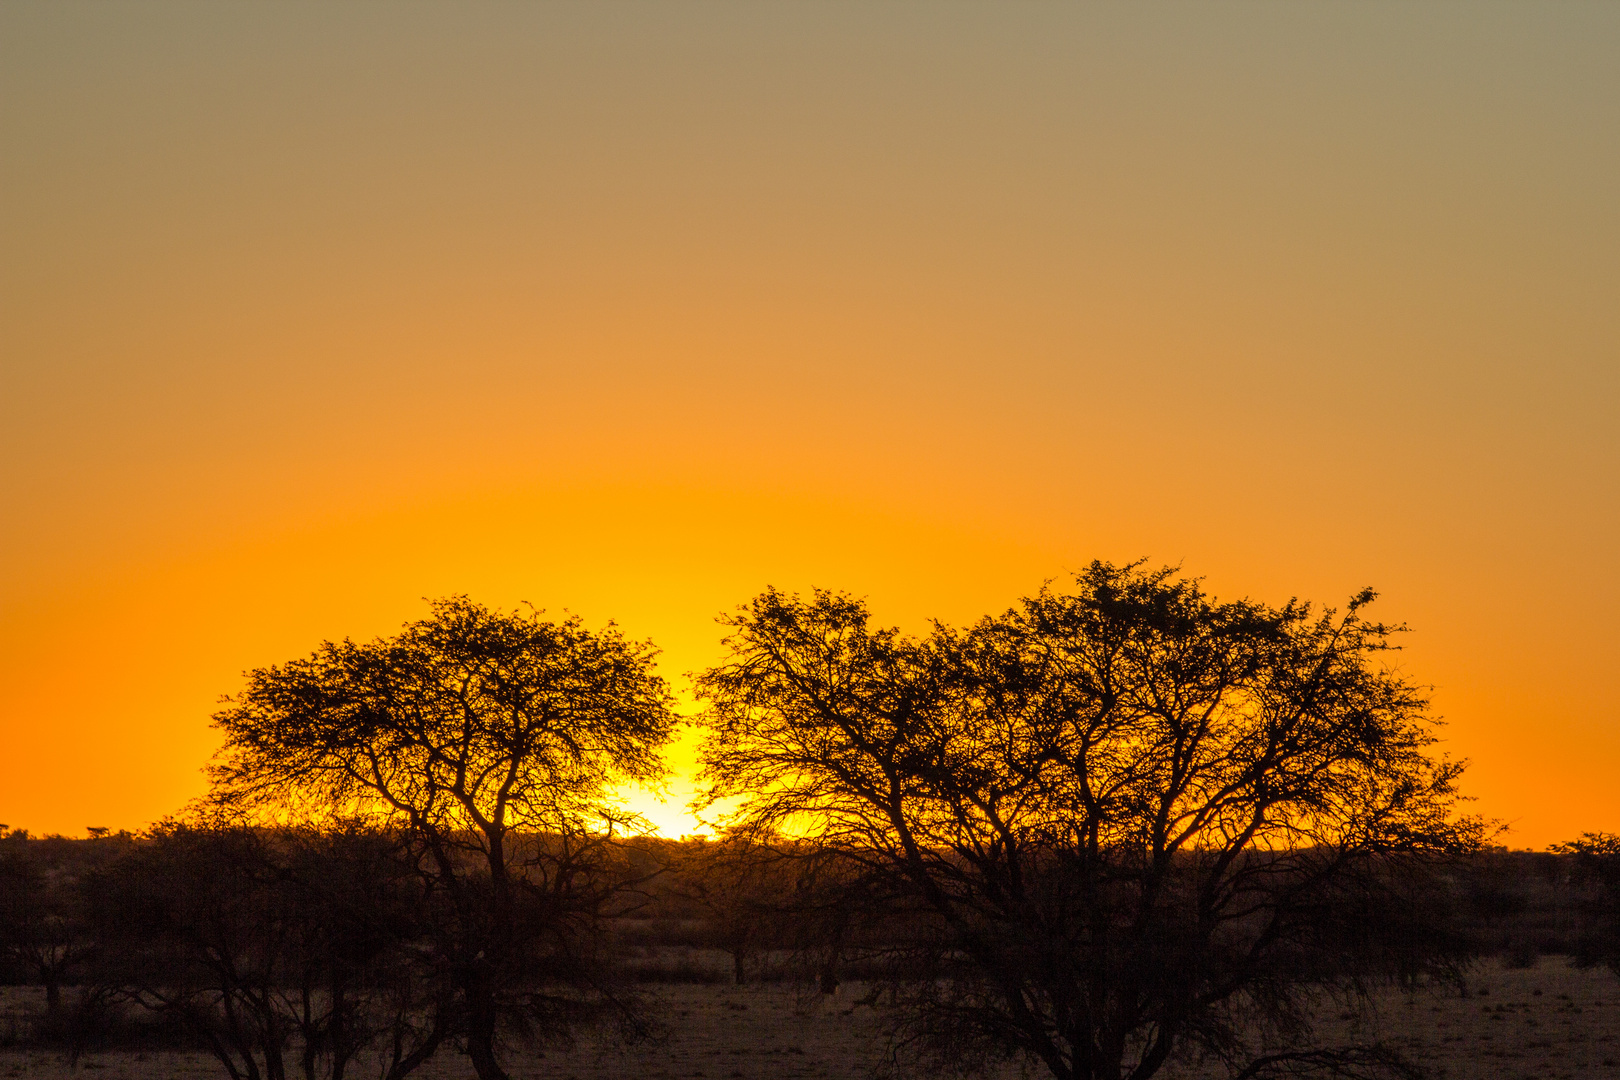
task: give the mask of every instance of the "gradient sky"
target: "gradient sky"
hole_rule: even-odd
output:
[[[656,640],[673,683],[720,657],[714,617],[764,588],[845,587],[908,629],[987,613],[1096,558],[1179,563],[1221,596],[1339,602],[1366,583],[1383,592],[1376,614],[1412,625],[1401,665],[1433,690],[1449,753],[1473,759],[1464,785],[1522,848],[1620,826],[1620,619],[1620,4],[809,4],[343,5],[10,3],[0,7],[0,821],[42,832],[144,826],[201,792],[215,702],[250,668],[305,654],[321,639],[389,633],[450,591],[506,607],[525,600]],[[680,781],[668,806],[640,800],[671,833],[687,828]]]

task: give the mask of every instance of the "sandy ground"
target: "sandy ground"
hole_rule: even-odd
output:
[[[1468,997],[1425,990],[1381,994],[1372,1015],[1362,1021],[1331,1013],[1318,1026],[1322,1042],[1379,1036],[1453,1080],[1539,1078],[1620,1078],[1620,980],[1603,970],[1578,971],[1550,957],[1533,970],[1512,971],[1487,965],[1470,978]],[[553,1080],[653,1080],[657,1078],[741,1078],[753,1080],[864,1077],[881,1058],[880,1016],[867,1006],[851,1007],[861,988],[850,987],[831,1001],[776,985],[754,986],[667,986],[654,989],[671,1034],[663,1044],[622,1048],[587,1038],[569,1051],[513,1054],[508,1063],[514,1077]],[[81,1076],[109,1080],[224,1076],[223,1070],[204,1054],[106,1054],[89,1055],[80,1062]],[[0,1076],[64,1080],[71,1074],[61,1054],[0,1049]],[[471,1077],[466,1060],[447,1053],[416,1074],[427,1080]],[[27,1008],[33,1003],[11,990],[0,1007],[0,1026],[7,1009]],[[1161,1074],[1179,1080],[1220,1074],[1182,1068]]]
[[[1371,1025],[1363,1025],[1418,1062],[1442,1068],[1452,1078],[1587,1077],[1620,1078],[1620,980],[1605,969],[1577,970],[1560,958],[1548,958],[1533,970],[1484,969],[1469,981],[1467,998],[1425,992],[1385,995]],[[1338,1023],[1341,1032],[1353,1029],[1352,1023]]]

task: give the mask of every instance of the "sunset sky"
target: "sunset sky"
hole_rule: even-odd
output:
[[[0,8],[0,822],[41,832],[145,826],[201,793],[215,705],[252,668],[305,654],[323,639],[390,634],[448,592],[608,620],[663,647],[662,669],[691,711],[686,674],[720,658],[715,618],[767,586],[847,588],[908,630],[993,612],[1096,558],[1179,564],[1221,597],[1338,603],[1365,584],[1382,592],[1374,614],[1411,625],[1400,666],[1432,692],[1476,811],[1511,824],[1505,844],[1538,848],[1620,820],[1620,4],[1423,3],[1159,5],[801,3],[317,5],[8,3]],[[636,797],[668,833],[687,831],[684,742],[668,804]]]

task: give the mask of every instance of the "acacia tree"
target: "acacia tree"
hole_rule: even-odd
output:
[[[820,590],[808,601],[769,590],[728,619],[730,659],[697,680],[709,730],[701,755],[707,800],[740,799],[731,825],[802,835],[866,867],[898,901],[929,912],[925,977],[897,988],[910,1005],[897,1032],[896,1052],[932,1051],[932,1064],[966,1070],[995,1055],[1020,1055],[1061,1078],[1143,1080],[1176,1055],[1222,1062],[1234,1077],[1314,1071],[1363,1076],[1404,1067],[1378,1047],[1313,1047],[1307,1018],[1313,994],[1358,987],[1366,975],[1446,964],[1448,952],[1401,900],[1423,862],[1476,846],[1482,823],[1454,815],[1459,764],[1430,756],[1434,732],[1421,691],[1378,661],[1396,628],[1364,620],[1365,591],[1341,615],[1300,604],[1216,603],[1175,571],[1093,563],[1070,594],[1049,589],[964,631],[939,625],[923,640],[871,626],[862,601]]]
[[[63,1015],[62,989],[96,954],[97,941],[87,924],[76,883],[80,875],[119,848],[117,840],[105,840],[91,853],[83,843],[56,837],[30,840],[27,831],[6,832],[0,825],[0,960],[9,960],[30,973],[45,989],[45,1015],[56,1023]]]
[[[424,924],[423,890],[394,836],[351,826],[323,830],[253,829],[212,822],[200,827],[165,821],[83,884],[102,948],[94,972],[99,1001],[139,1005],[177,1025],[208,1050],[234,1080],[285,1080],[296,1063],[306,1080],[341,1080],[358,1060],[385,1080],[401,1080],[429,1059],[446,1034],[452,1011],[433,999],[444,996],[416,943],[431,932]],[[289,1061],[288,1046],[296,1041],[299,1055]]]
[[[1585,890],[1580,902],[1585,923],[1578,944],[1577,961],[1583,964],[1604,963],[1620,977],[1620,835],[1589,831],[1576,840],[1552,846],[1549,850],[1573,858],[1573,882]]]
[[[773,846],[746,835],[723,837],[714,842],[697,841],[687,847],[672,890],[677,897],[701,910],[708,927],[708,943],[731,956],[734,985],[743,985],[747,980],[750,961],[773,946],[781,935],[782,914],[791,884],[784,869],[789,859]]]
[[[437,946],[465,1016],[464,1043],[480,1079],[503,1080],[495,1045],[501,1015],[565,1026],[565,1001],[542,992],[541,984],[581,983],[595,920],[611,888],[602,878],[615,829],[634,821],[607,802],[608,786],[621,780],[653,781],[664,772],[659,750],[674,730],[670,694],[653,669],[654,647],[625,639],[614,627],[588,632],[577,618],[546,622],[535,609],[501,614],[460,596],[433,602],[432,616],[385,640],[324,642],[311,657],[249,672],[247,688],[214,717],[226,740],[212,772],[213,796],[224,805],[297,818],[355,815],[401,829],[418,851],[420,870],[443,901]]]

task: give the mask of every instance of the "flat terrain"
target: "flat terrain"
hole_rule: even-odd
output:
[[[1378,1036],[1454,1080],[1538,1078],[1620,1078],[1620,981],[1604,970],[1578,971],[1559,958],[1547,958],[1535,969],[1514,971],[1487,964],[1470,977],[1467,997],[1448,991],[1387,992],[1378,997],[1370,1017],[1357,1021],[1330,1010],[1318,1026],[1322,1043]],[[653,988],[670,1035],[662,1044],[624,1048],[586,1037],[572,1050],[514,1054],[509,1064],[514,1077],[577,1080],[684,1078],[744,1078],[750,1080],[862,1077],[882,1060],[881,1017],[870,1007],[853,1005],[859,991],[825,999],[778,985],[744,986],[675,985]],[[163,1053],[87,1055],[79,1067],[100,1080],[224,1076],[223,1070],[204,1055]],[[64,1080],[72,1074],[60,1053],[0,1049],[0,1076]],[[466,1060],[447,1053],[416,1074],[430,1080],[471,1077]],[[34,1007],[35,992],[10,990],[0,1000],[0,1034],[8,1011]],[[1220,1074],[1185,1068],[1165,1075],[1181,1080]],[[355,1080],[370,1080],[367,1072],[355,1070]]]

